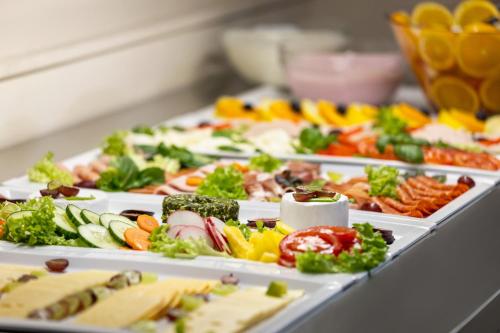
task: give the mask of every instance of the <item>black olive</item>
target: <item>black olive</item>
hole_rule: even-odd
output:
[[[482,110],[478,111],[475,115],[476,119],[477,119],[481,121],[483,121],[487,120],[488,116],[488,114],[485,110]]]
[[[484,22],[491,25],[496,25],[500,20],[498,17],[492,16],[494,17],[491,17]]]
[[[471,188],[475,186],[475,182],[471,177],[463,175],[464,176],[459,177],[458,181],[457,181],[458,183],[467,185],[470,189]]]
[[[372,202],[366,202],[362,204],[360,208],[362,210],[376,212],[382,212],[382,210],[380,206],[376,203]]]
[[[419,109],[421,113],[427,116],[430,116],[431,115],[431,111],[427,108],[421,108]]]
[[[379,228],[374,228],[372,229],[376,232],[380,232],[384,240],[388,245],[392,244],[395,240],[392,230],[385,229]]]
[[[272,228],[274,228],[276,225],[277,220],[278,222],[278,218],[256,218],[252,219],[248,219],[247,227],[256,228],[257,226],[257,221],[261,221],[265,227]]]
[[[209,121],[201,121],[198,123],[198,127],[201,128],[207,127],[211,126],[211,122]]]
[[[336,108],[337,112],[341,115],[345,115],[347,110],[347,106],[344,104],[340,103],[338,104],[337,104]]]
[[[123,210],[119,215],[126,217],[133,221],[136,221],[139,215],[148,215],[153,216],[154,214],[154,212],[139,210]]]
[[[300,101],[296,100],[290,100],[290,106],[293,112],[298,113],[302,112],[301,111],[301,108]]]
[[[254,108],[252,103],[248,102],[246,102],[245,104],[244,102],[243,109],[247,111],[252,111]]]

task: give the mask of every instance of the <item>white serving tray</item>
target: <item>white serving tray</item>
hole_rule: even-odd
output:
[[[331,163],[349,165],[364,165],[368,164],[379,165],[387,165],[397,167],[414,167],[443,173],[446,172],[455,172],[470,175],[475,175],[491,177],[500,183],[500,171],[490,171],[471,168],[430,164],[415,165],[399,161],[394,161],[357,157],[348,157],[317,155],[293,154],[273,154],[275,157],[286,160],[295,159],[314,162]],[[204,121],[219,122],[225,121],[214,116],[214,105],[210,105],[199,110],[169,119],[162,124],[167,125],[175,125],[187,127],[195,126]],[[256,103],[265,98],[289,98],[288,95],[270,86],[262,86],[251,90],[236,96],[248,102]],[[221,157],[232,158],[248,158],[257,155],[257,153],[242,153],[226,151],[209,151],[205,150],[201,151],[193,150],[193,152]]]
[[[222,258],[203,256],[190,260],[172,259],[150,252],[114,250],[52,246],[35,247],[22,246],[0,240],[0,262],[39,265],[51,258],[62,257],[69,259],[71,263],[71,269],[78,270],[91,268],[112,270],[133,269],[158,273],[163,276],[167,272],[172,275],[201,278],[217,278],[224,274],[233,272],[247,285],[266,285],[270,280],[279,279],[288,281],[290,288],[300,288],[306,291],[305,297],[298,301],[281,313],[251,330],[257,332],[275,332],[283,329],[293,321],[302,317],[325,301],[341,291],[351,286],[354,282],[367,278],[368,273],[348,274],[321,274],[317,275],[303,274],[294,269],[290,269],[274,264],[268,264],[232,258]],[[377,271],[403,251],[422,238],[430,232],[428,228],[383,221],[383,215],[373,216],[363,217],[352,216],[350,223],[368,222],[376,227],[392,230],[396,241],[390,246],[387,261],[377,268]],[[137,209],[153,211],[157,218],[161,218],[161,196],[153,196],[137,195],[133,197],[109,197],[107,212],[117,213],[126,209]],[[68,332],[106,332],[108,331],[76,327],[68,323],[44,323],[26,320],[2,320],[0,322],[0,329],[21,328],[35,331]],[[242,221],[252,217],[279,216],[279,205],[269,203],[241,202],[240,217]],[[32,190],[9,187],[0,187],[0,194],[10,198],[26,198]]]
[[[206,256],[201,256],[192,260],[182,260],[165,258],[155,253],[138,251],[109,250],[88,248],[65,247],[55,246],[32,247],[22,246],[5,241],[0,241],[0,252],[7,251],[11,253],[40,253],[56,255],[61,255],[65,253],[97,258],[106,257],[113,255],[130,259],[135,258],[157,262],[169,262],[173,261],[181,265],[197,267],[217,267],[221,269],[227,269],[248,270],[266,275],[295,277],[299,279],[305,276],[310,279],[326,282],[335,282],[343,286],[362,276],[366,273],[350,274],[304,275],[297,271],[273,264],[268,264],[232,258],[222,258]],[[350,216],[350,224],[368,222],[377,228],[389,229],[393,231],[395,241],[389,248],[388,259],[393,258],[431,231],[427,227],[421,226],[390,222],[384,221],[383,215],[359,216]],[[153,211],[156,218],[161,219],[162,211],[161,201],[156,195],[154,199],[143,195],[142,198],[127,199],[110,197],[108,203],[108,209],[97,213],[107,212],[118,213],[126,209],[135,209]],[[246,202],[240,202],[240,210],[239,219],[245,223],[248,218],[265,217],[274,217],[279,216],[279,205],[270,203]],[[21,199],[26,197],[31,191],[5,187],[0,187],[0,194]]]
[[[59,250],[50,252],[42,251],[29,251],[25,249],[0,252],[0,263],[22,264],[43,267],[46,260],[57,258],[67,258],[70,263],[68,272],[82,271],[90,269],[118,271],[133,269],[157,274],[161,280],[171,277],[210,279],[218,280],[222,275],[233,272],[239,279],[241,287],[264,286],[277,277],[272,275],[266,275],[250,269],[241,269],[237,267],[215,265],[208,267],[185,266],[182,260],[171,260],[167,261],[149,260],[143,257],[118,255],[111,252],[98,258],[60,248]],[[304,276],[298,277],[293,274],[281,274],[278,279],[286,281],[290,289],[302,289],[306,292],[303,297],[297,300],[276,315],[254,327],[252,332],[278,332],[286,325],[293,321],[301,318],[320,304],[341,290],[342,285],[335,281],[328,282],[322,281],[315,281]],[[53,332],[127,332],[127,330],[109,330],[92,327],[74,325],[70,320],[55,322],[28,320],[10,320],[3,317],[0,322],[0,330],[11,328],[48,331]]]
[[[435,170],[426,166],[420,165],[417,166],[403,163],[397,167],[403,172],[410,170],[421,170],[430,175],[439,174],[446,174],[448,181],[455,183],[460,175],[468,174],[472,176],[477,185],[449,203],[430,216],[425,218],[416,218],[397,215],[368,212],[356,210],[350,210],[350,214],[354,217],[359,216],[369,218],[372,216],[382,216],[385,221],[413,225],[423,226],[428,228],[432,228],[439,223],[443,221],[449,216],[453,214],[479,198],[493,187],[497,183],[494,178],[478,174],[471,175],[460,168],[454,168],[454,171],[448,170]],[[321,169],[323,173],[330,171],[338,172],[344,175],[344,179],[364,175],[364,167],[368,164],[366,160],[364,164],[348,163],[321,163]],[[94,149],[63,161],[62,164],[71,169],[80,164],[86,165],[97,158],[100,152],[100,149]],[[139,194],[124,192],[106,192],[108,196],[116,200],[141,200],[147,198],[153,202],[161,203],[163,196],[159,195]],[[27,175],[11,179],[3,183],[4,185],[23,189],[38,190],[45,187],[46,184],[29,182]],[[224,161],[233,161],[238,160],[237,158],[220,158]],[[261,207],[268,207],[265,205],[273,205],[268,203],[262,203]]]

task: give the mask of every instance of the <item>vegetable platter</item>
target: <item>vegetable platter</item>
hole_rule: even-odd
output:
[[[396,116],[402,113],[386,108],[381,108],[382,112],[374,111],[379,114],[386,114],[390,116],[381,116],[380,124],[377,128],[377,120],[369,119],[367,124],[347,125],[311,124],[321,129],[325,143],[323,147],[300,146],[299,134],[312,123],[303,119],[294,122],[278,119],[268,122],[216,117],[214,113],[216,106],[210,106],[197,112],[171,119],[162,125],[167,126],[177,126],[192,128],[204,124],[203,132],[207,132],[207,124],[217,125],[230,124],[230,128],[240,130],[241,134],[251,144],[234,141],[225,143],[218,139],[213,142],[206,140],[202,143],[194,144],[190,142],[185,144],[193,151],[207,153],[217,156],[234,157],[249,157],[255,155],[259,149],[281,158],[348,164],[381,164],[395,166],[402,166],[410,164],[426,166],[429,170],[444,171],[455,171],[462,170],[470,174],[484,175],[499,178],[497,152],[492,150],[497,144],[481,145],[482,135],[463,128],[452,128],[438,118],[425,116],[431,124],[426,127],[418,128],[406,127],[406,131],[401,129],[405,122]],[[256,104],[262,101],[263,96],[272,101],[279,99],[289,101],[287,95],[268,87],[263,87],[237,97],[237,100]],[[336,133],[331,138],[331,143],[327,142],[329,133]],[[495,141],[499,135],[488,134]],[[362,137],[371,138],[362,142],[357,139]],[[494,129],[498,127],[497,121],[492,121]],[[414,119],[409,114],[401,119]],[[385,147],[389,147],[389,153],[384,155]],[[410,113],[420,112],[412,109]],[[392,148],[396,148],[395,157]],[[374,137],[379,139],[375,142]]]
[[[41,238],[33,242],[36,247],[27,247],[22,244],[30,242],[19,238],[0,241],[0,250],[5,251],[23,251],[58,255],[62,253],[74,253],[99,258],[114,254],[130,258],[134,257],[169,263],[169,258],[162,258],[162,254],[175,258],[185,258],[190,260],[175,259],[174,261],[193,267],[211,267],[215,265],[219,267],[247,269],[265,274],[277,275],[288,274],[295,276],[304,276],[294,269],[270,263],[264,263],[258,260],[244,260],[226,255],[218,254],[201,250],[195,255],[187,256],[184,250],[179,248],[180,255],[159,251],[155,252],[147,251],[133,251],[127,248],[127,244],[115,244],[115,230],[113,230],[114,220],[122,220],[123,216],[118,216],[121,212],[135,210],[150,212],[157,221],[161,221],[162,211],[162,200],[145,196],[126,199],[109,197],[105,210],[94,212],[100,215],[102,221],[105,216],[112,214],[112,222],[108,224],[111,240],[96,242],[84,232],[80,238],[87,239],[91,242],[91,247],[85,246],[81,247],[74,237],[66,237],[70,242],[63,241],[56,227],[55,235],[57,242],[50,242]],[[392,231],[392,240],[387,249],[387,259],[392,258],[429,232],[428,227],[390,222],[386,222],[382,216],[351,216],[349,222],[350,227],[356,223],[368,222],[376,228]],[[279,216],[280,210],[278,205],[246,202],[240,202],[238,220],[243,224],[250,220],[261,219],[265,221],[270,218]],[[1,187],[0,192],[3,196],[18,200],[30,197],[30,190],[23,190],[16,188]],[[341,274],[328,275],[309,275],[309,277],[326,281],[340,281],[340,283],[351,280],[360,274]],[[71,225],[77,225],[71,216],[72,212],[65,215]],[[84,228],[89,226],[94,227],[93,223],[83,223]],[[55,246],[40,246],[44,241],[48,244],[55,244]],[[133,224],[139,222],[126,221]],[[76,229],[82,229],[81,225]],[[270,228],[264,227],[265,231]]]
[[[281,161],[268,155],[262,154],[248,160],[225,158],[197,168],[192,168],[173,176],[162,184],[148,186],[142,189],[133,189],[129,192],[104,192],[93,190],[86,190],[95,193],[105,193],[109,198],[131,200],[147,197],[160,203],[163,195],[187,193],[195,193],[214,196],[227,196],[228,198],[253,202],[267,202],[267,206],[277,205],[286,191],[298,186],[319,186],[348,196],[351,216],[383,216],[384,220],[421,226],[432,227],[463,207],[477,199],[494,185],[494,178],[477,175],[466,176],[465,170],[455,171],[429,171],[427,166],[402,165],[398,167],[381,166],[367,167],[356,165],[294,161]],[[99,159],[100,151],[96,149],[61,162],[69,170],[74,170],[80,165],[90,165]],[[47,184],[30,182],[28,177],[24,176],[7,181],[6,185],[13,187],[29,188],[36,192]],[[189,183],[193,179],[197,183]],[[231,166],[238,166],[235,170]]]

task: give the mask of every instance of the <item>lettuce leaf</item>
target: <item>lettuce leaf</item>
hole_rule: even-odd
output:
[[[268,154],[261,154],[250,159],[249,168],[253,170],[256,170],[266,172],[272,172],[280,168],[282,164],[283,164],[281,160],[275,158]]]
[[[97,182],[97,187],[102,190],[107,191],[126,191],[133,188],[139,188],[153,184],[161,184],[165,182],[164,170],[157,167],[150,167],[140,170],[131,158],[127,156],[122,156],[117,158],[107,170],[100,174],[100,178]]]
[[[70,186],[73,185],[73,178],[71,173],[58,167],[53,160],[54,156],[53,152],[49,152],[41,159],[37,163],[28,170],[28,177],[30,181],[34,182],[43,183],[47,183],[54,180],[58,180],[64,185]]]
[[[370,185],[370,189],[369,194],[372,196],[384,196],[388,197],[397,198],[397,191],[399,171],[396,168],[387,166],[374,167],[368,164],[365,168],[365,172],[368,177],[368,181]]]
[[[240,200],[244,200],[248,197],[244,187],[244,181],[242,173],[232,166],[227,167],[217,167],[214,172],[208,175],[203,181],[197,189],[196,193],[202,195],[221,198]]]
[[[59,236],[56,232],[56,225],[54,221],[55,215],[55,207],[53,199],[49,197],[43,197],[34,199],[22,204],[18,204],[19,210],[27,211],[31,211],[31,214],[17,218],[7,218],[5,231],[4,235],[4,239],[15,243],[23,243],[31,246],[40,245],[67,245],[78,246],[77,240],[66,240],[63,236]]]
[[[154,229],[150,237],[151,245],[149,250],[153,252],[160,253],[167,257],[174,258],[191,259],[200,255],[215,256],[228,256],[226,253],[217,251],[210,246],[204,239],[200,238],[196,239],[192,238],[188,239],[172,239],[167,234],[169,225],[162,225],[161,227]]]
[[[358,248],[353,248],[350,252],[346,251],[341,252],[337,257],[327,254],[323,254],[309,251],[296,255],[296,265],[298,270],[305,273],[354,273],[369,270],[374,268],[384,261],[387,253],[388,247],[380,232],[374,232],[373,227],[367,223],[362,224],[354,224],[353,226],[358,232],[358,237],[361,241],[361,246]]]
[[[116,131],[109,136],[105,138],[102,148],[103,153],[108,155],[115,156],[122,156],[126,155],[129,150],[125,140],[128,134],[127,131]]]

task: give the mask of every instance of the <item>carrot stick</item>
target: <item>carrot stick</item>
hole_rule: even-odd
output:
[[[143,230],[138,228],[130,228],[126,230],[124,234],[126,242],[132,249],[144,251],[148,249],[150,245],[149,236],[150,234]]]
[[[151,233],[155,228],[159,227],[159,224],[157,220],[152,216],[144,214],[145,215],[139,215],[137,219],[137,223],[140,229],[141,229],[149,233]]]

